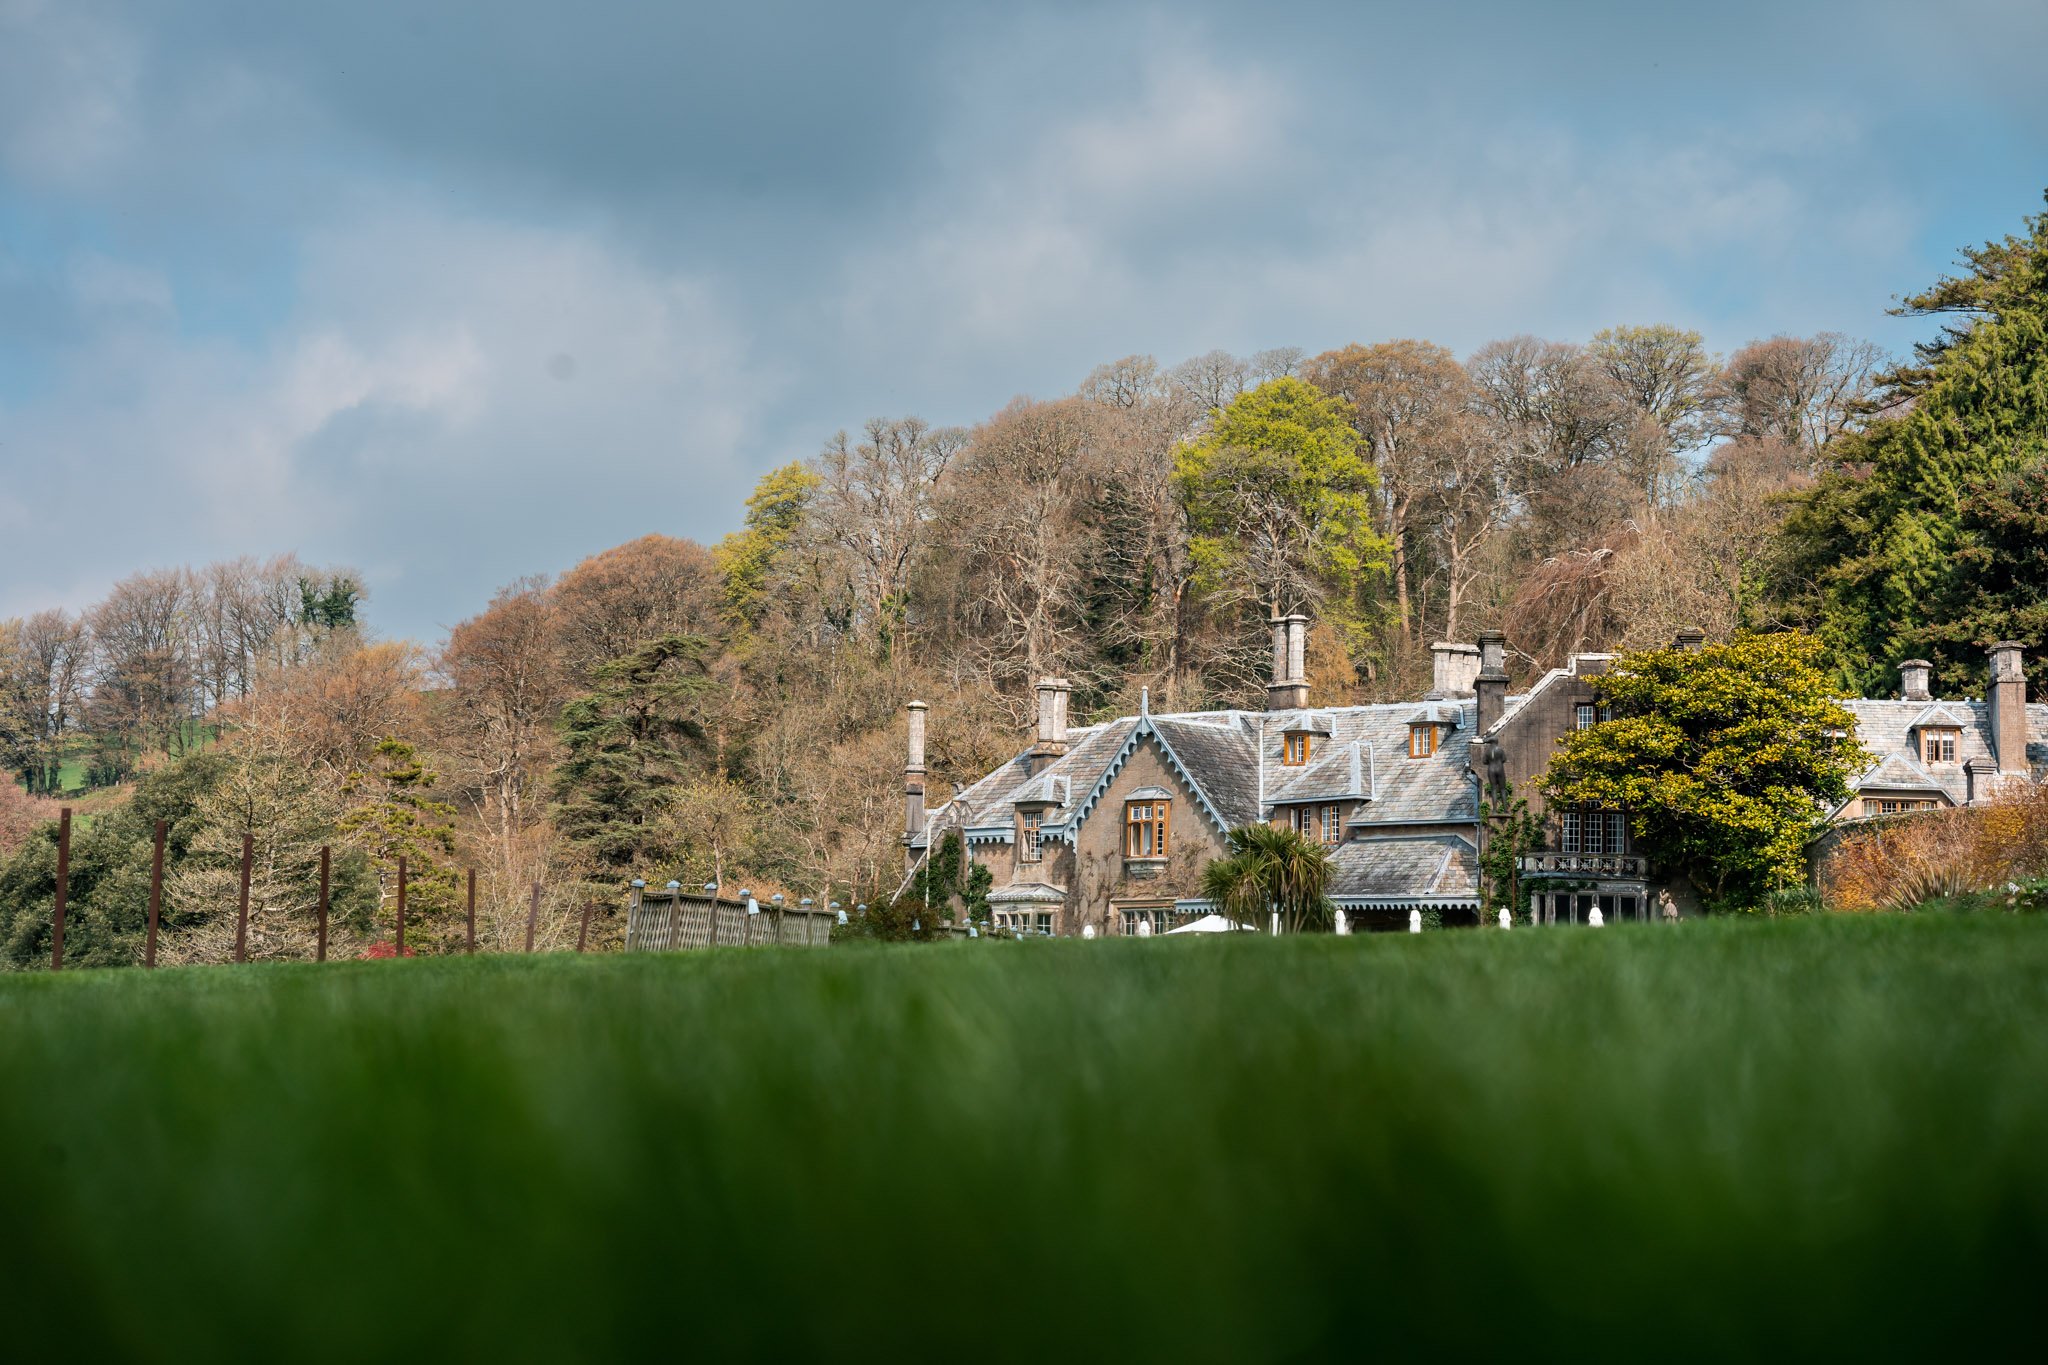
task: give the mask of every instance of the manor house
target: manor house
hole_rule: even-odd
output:
[[[1434,646],[1434,688],[1418,702],[1330,707],[1313,706],[1303,668],[1306,616],[1273,621],[1272,675],[1266,709],[1134,715],[1079,728],[1068,725],[1069,683],[1056,677],[1037,683],[1037,736],[1019,755],[927,810],[924,702],[909,703],[905,841],[911,867],[950,832],[992,873],[991,914],[1005,928],[1049,934],[1162,932],[1214,909],[1198,895],[1202,867],[1223,853],[1228,830],[1264,820],[1328,844],[1335,869],[1330,898],[1365,928],[1405,928],[1411,910],[1438,911],[1445,923],[1474,922],[1480,907],[1478,857],[1487,833],[1478,813],[1482,791],[1511,789],[1545,820],[1546,846],[1521,859],[1521,880],[1538,923],[1581,923],[1596,906],[1608,921],[1647,918],[1665,888],[1687,914],[1695,904],[1687,886],[1669,885],[1635,848],[1621,811],[1546,808],[1534,784],[1562,736],[1602,719],[1597,680],[1615,656],[1584,653],[1512,693],[1501,634]],[[1904,661],[1900,698],[1848,700],[1862,742],[1879,760],[1858,779],[1836,822],[1988,801],[2008,782],[2040,781],[2048,765],[2048,705],[2027,704],[2021,644],[1993,645],[1985,699],[1937,700],[1928,693],[1929,664]],[[1687,630],[1674,644],[1698,649],[1703,633]]]

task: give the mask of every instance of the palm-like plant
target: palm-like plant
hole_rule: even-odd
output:
[[[1205,867],[1202,880],[1202,894],[1230,917],[1263,928],[1270,913],[1277,912],[1287,933],[1329,927],[1334,912],[1327,893],[1333,866],[1327,849],[1289,829],[1258,823],[1230,831],[1227,837],[1228,854]]]

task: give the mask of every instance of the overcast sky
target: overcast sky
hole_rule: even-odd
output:
[[[875,414],[971,423],[1017,395],[1058,396],[1109,358],[1428,337],[1460,351],[1517,332],[1580,340],[1605,324],[1667,322],[1699,329],[1717,352],[1775,332],[1847,331],[1901,351],[1925,326],[1884,316],[1888,301],[1947,269],[1958,245],[2015,230],[2048,185],[2048,2],[2023,0],[1736,4],[1090,5],[719,5],[583,0],[104,3],[99,0],[0,0],[0,616],[90,601],[138,568],[285,551],[365,571],[378,629],[431,642],[503,584],[654,530],[712,541],[733,527],[755,478]]]

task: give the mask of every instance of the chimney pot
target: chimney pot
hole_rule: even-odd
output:
[[[1902,662],[1898,665],[1901,678],[1901,699],[1908,701],[1931,701],[1930,682],[1932,663],[1923,659],[1910,659]]]

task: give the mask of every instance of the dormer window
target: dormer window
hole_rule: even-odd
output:
[[[1308,732],[1293,731],[1284,735],[1282,762],[1283,766],[1305,766],[1308,762],[1311,750],[1311,738]]]
[[[1435,723],[1421,722],[1410,725],[1409,758],[1421,758],[1433,756],[1437,750],[1441,727]]]
[[[1029,808],[1019,811],[1018,861],[1024,863],[1036,863],[1041,861],[1041,824],[1044,811],[1038,808]]]
[[[1957,747],[1960,733],[1958,729],[1929,727],[1921,730],[1922,761],[1929,763],[1954,763],[1957,759]]]

